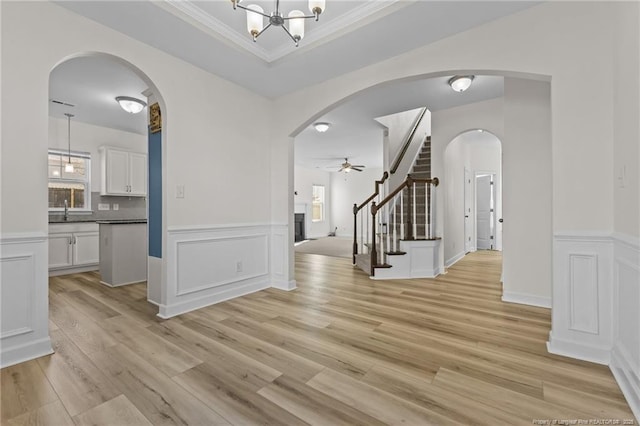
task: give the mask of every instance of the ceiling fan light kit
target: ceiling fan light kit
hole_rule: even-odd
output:
[[[470,87],[475,76],[471,75],[465,76],[455,76],[450,79],[448,83],[454,91],[459,92],[464,92]]]
[[[275,10],[269,15],[265,13],[263,8],[255,4],[244,6],[240,4],[242,0],[231,0],[234,10],[238,8],[246,10],[247,30],[255,43],[260,35],[271,26],[281,27],[293,41],[297,47],[304,36],[304,23],[306,19],[313,18],[318,22],[320,14],[325,10],[325,0],[309,0],[308,5],[312,15],[305,15],[303,11],[293,10],[285,17],[279,8],[280,0],[275,0]],[[267,18],[268,24],[264,27],[264,18]],[[285,21],[289,21],[289,27],[285,26]]]

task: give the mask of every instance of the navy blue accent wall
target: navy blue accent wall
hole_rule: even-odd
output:
[[[162,155],[161,132],[149,133],[148,140],[148,158],[149,182],[148,205],[149,212],[148,217],[148,230],[149,256],[158,258],[162,258]]]

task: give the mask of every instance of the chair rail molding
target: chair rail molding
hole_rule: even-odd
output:
[[[4,234],[0,236],[0,298],[1,302],[0,339],[0,367],[5,367],[53,353],[48,330],[48,241],[46,233],[34,232],[18,234]]]

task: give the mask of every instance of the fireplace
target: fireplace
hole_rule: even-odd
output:
[[[305,213],[294,213],[294,241],[297,242],[305,240],[306,236],[305,235]]]

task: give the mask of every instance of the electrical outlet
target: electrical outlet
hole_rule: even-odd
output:
[[[242,261],[237,261],[236,264],[236,272],[242,272],[243,268]]]
[[[176,188],[176,198],[184,198],[185,196],[185,190],[184,185],[177,185]]]
[[[119,210],[119,204],[115,203],[113,205],[113,210],[115,211]]]
[[[110,210],[110,204],[106,203],[99,203],[98,206],[98,210],[101,211]]]

